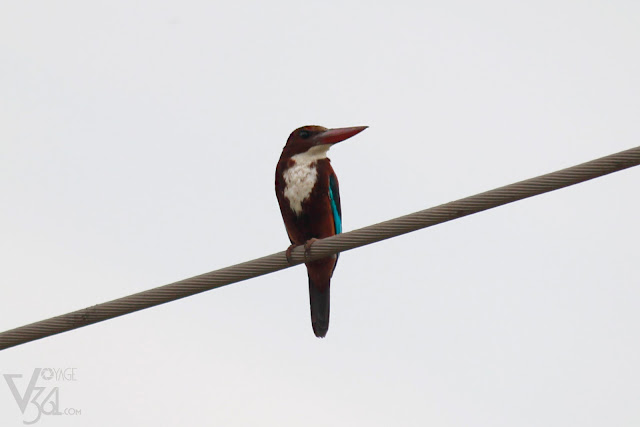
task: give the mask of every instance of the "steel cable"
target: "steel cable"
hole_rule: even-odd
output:
[[[325,239],[316,241],[307,253],[301,246],[292,250],[291,265],[287,260],[284,251],[134,294],[0,333],[0,350],[158,305],[233,283],[281,270],[308,261],[314,260],[438,224],[537,195],[559,189],[640,164],[640,146],[565,169],[512,184],[472,196]]]

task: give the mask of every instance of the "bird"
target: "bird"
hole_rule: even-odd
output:
[[[317,239],[333,236],[342,232],[342,215],[338,179],[326,154],[333,145],[352,137],[364,130],[367,126],[328,129],[322,126],[308,125],[294,130],[289,137],[277,164],[275,178],[275,190],[284,224],[291,243],[286,253],[289,260],[293,247],[304,245],[306,254]],[[305,263],[308,275],[310,306],[312,327],[315,335],[320,338],[326,337],[329,325],[330,301],[330,283],[338,258],[338,254],[325,258]]]

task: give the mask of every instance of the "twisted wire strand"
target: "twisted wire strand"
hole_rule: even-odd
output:
[[[169,302],[209,290],[281,270],[296,265],[370,244],[520,200],[562,188],[635,166],[640,164],[640,147],[631,149],[557,171],[495,189],[339,235],[316,241],[306,254],[303,247],[294,248],[291,255],[292,263],[288,262],[284,251],[196,276],[176,282],[13,329],[0,333],[0,350],[120,316]]]

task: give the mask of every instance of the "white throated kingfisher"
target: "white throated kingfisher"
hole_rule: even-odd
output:
[[[296,245],[305,245],[306,252],[315,240],[332,236],[342,232],[342,216],[338,180],[327,157],[327,153],[331,146],[347,139],[363,131],[367,126],[330,129],[319,126],[304,126],[292,132],[283,150],[277,165],[275,182],[276,194],[288,236],[292,244],[287,251],[287,256]],[[338,259],[337,255],[306,263],[308,275],[312,327],[317,337],[324,337],[328,331],[330,300],[330,281]]]

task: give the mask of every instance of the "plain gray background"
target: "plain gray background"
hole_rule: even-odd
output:
[[[308,123],[332,127],[370,125],[365,132],[329,152],[340,180],[344,223],[347,231],[637,146],[640,140],[640,3],[633,1],[425,2],[305,1],[247,2],[167,1],[9,1],[0,6],[0,187],[1,331],[285,249],[288,244],[273,189],[275,163],[291,130]],[[44,416],[37,425],[390,426],[631,426],[640,424],[638,232],[640,169],[633,169],[343,254],[333,279],[331,327],[326,340],[315,339],[310,324],[305,269],[298,267],[0,352],[0,373],[32,374],[34,367],[75,368],[77,381],[45,384],[59,387],[60,407],[81,409],[81,416]],[[23,417],[4,380],[0,377],[0,424],[22,425]]]

